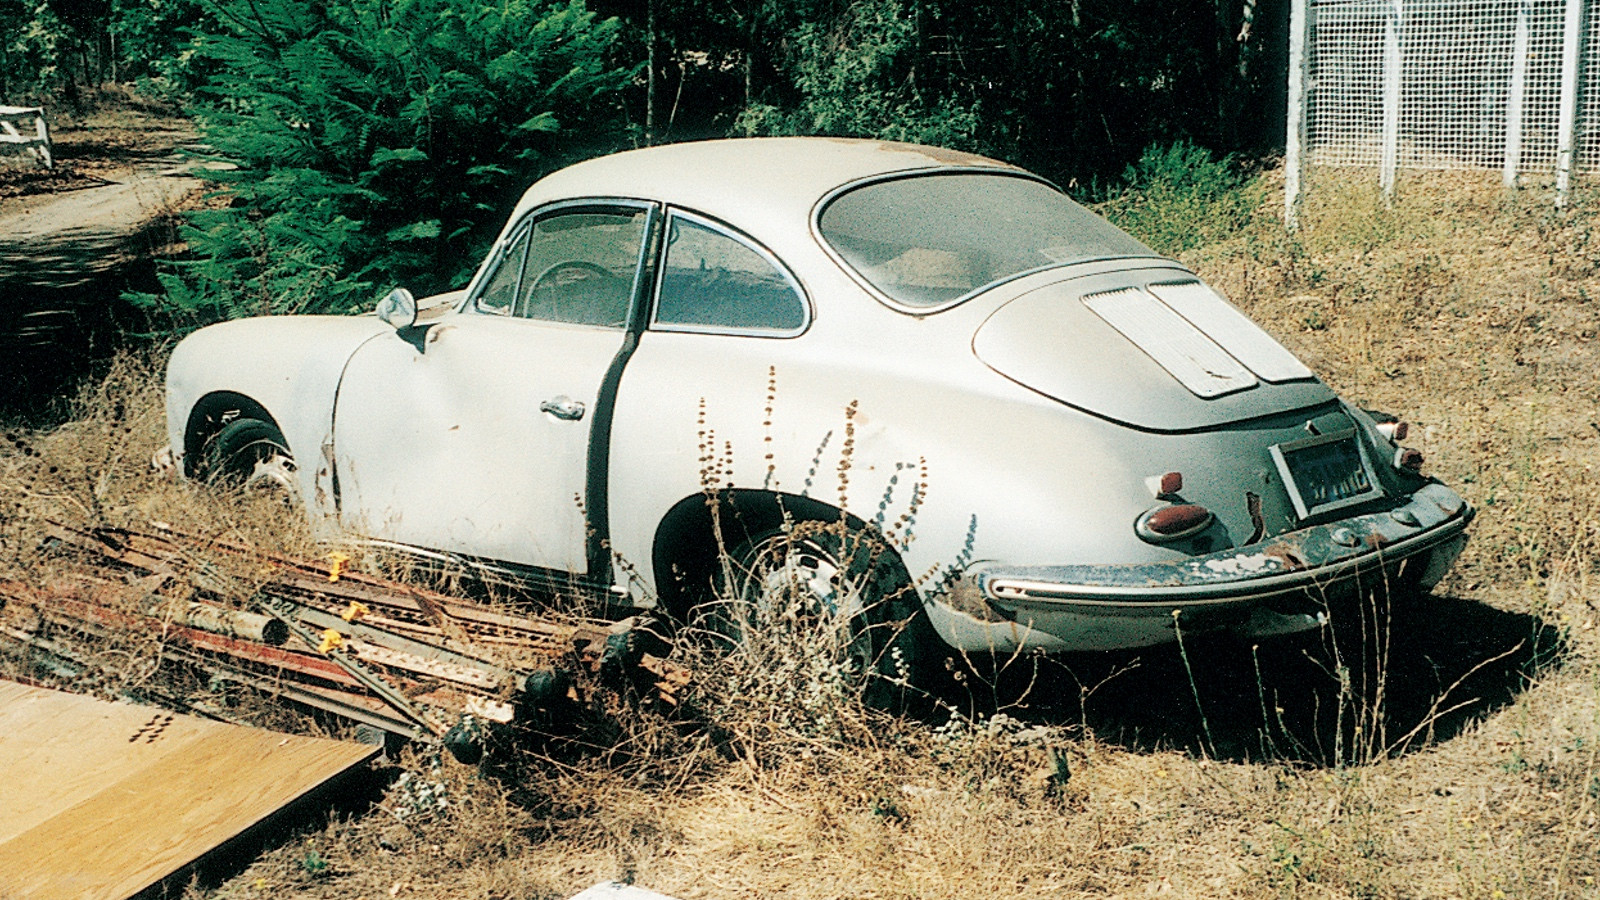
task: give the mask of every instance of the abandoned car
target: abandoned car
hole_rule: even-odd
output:
[[[720,589],[759,603],[768,592],[798,587],[861,634],[886,633],[853,646],[863,665],[946,647],[968,652],[1096,650],[1154,645],[1194,631],[1285,634],[1325,623],[1335,598],[1389,582],[1426,590],[1440,579],[1462,549],[1473,510],[1453,491],[1421,472],[1421,454],[1399,444],[1405,431],[1342,400],[1288,351],[1179,263],[1155,253],[1028,172],[988,159],[933,148],[870,141],[777,138],[699,142],[625,152],[573,165],[531,186],[465,290],[420,302],[397,290],[369,317],[271,316],[202,328],[174,350],[168,376],[168,429],[185,474],[285,485],[320,527],[502,571],[550,588],[683,615]]]

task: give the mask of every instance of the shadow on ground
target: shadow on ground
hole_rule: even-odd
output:
[[[1085,728],[1102,740],[1139,750],[1178,748],[1193,754],[1235,761],[1272,759],[1314,765],[1360,763],[1414,751],[1447,739],[1514,700],[1540,671],[1559,664],[1566,651],[1559,629],[1535,617],[1502,611],[1472,600],[1428,595],[1408,599],[1382,629],[1373,614],[1347,616],[1337,628],[1254,643],[1216,636],[1192,637],[1182,643],[1134,652],[1089,654],[1011,661],[969,677],[945,698],[964,713],[1004,712],[1016,718]]]
[[[150,325],[147,316],[122,298],[125,291],[159,291],[154,261],[145,255],[73,249],[34,254],[23,264],[0,239],[0,312],[6,313],[8,325],[0,336],[0,424],[45,428],[61,424],[73,413],[68,402],[84,379],[96,377],[107,360],[120,348],[138,345]]]

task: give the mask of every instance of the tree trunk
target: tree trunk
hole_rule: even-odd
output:
[[[647,51],[647,88],[644,143],[647,146],[654,144],[655,117],[657,86],[657,57],[656,0],[647,0],[647,29],[646,33]]]

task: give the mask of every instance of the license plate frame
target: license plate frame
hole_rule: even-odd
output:
[[[1357,436],[1354,427],[1270,446],[1270,452],[1299,519],[1304,520],[1364,503],[1383,495],[1369,459]]]

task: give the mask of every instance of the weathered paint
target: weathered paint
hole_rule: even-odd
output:
[[[193,405],[214,390],[243,393],[273,415],[300,461],[301,492],[315,520],[435,551],[521,563],[583,590],[605,589],[639,606],[653,603],[675,547],[661,539],[667,515],[718,490],[807,498],[887,533],[909,570],[943,586],[965,571],[1103,591],[1234,589],[1238,596],[1193,615],[1266,634],[1315,623],[1303,610],[1266,610],[1249,587],[1283,575],[1315,575],[1378,547],[1409,546],[1406,522],[1342,520],[1304,528],[1268,449],[1308,435],[1353,429],[1378,489],[1361,511],[1411,508],[1423,533],[1460,530],[1417,506],[1449,507],[1461,527],[1470,516],[1456,496],[1390,465],[1396,447],[1365,414],[1346,405],[1206,295],[1214,336],[1259,368],[1260,382],[1208,401],[1194,395],[1082,304],[1084,294],[1151,285],[1194,314],[1193,273],[1169,259],[1099,260],[1021,275],[935,315],[908,315],[877,301],[820,244],[811,226],[818,201],[845,183],[893,172],[938,172],[949,160],[921,148],[866,142],[787,139],[683,145],[620,154],[564,170],[529,189],[501,240],[526,216],[569,204],[658,203],[737,230],[788,266],[814,313],[802,332],[781,337],[647,329],[649,296],[641,290],[628,331],[507,319],[475,310],[487,265],[454,306],[399,332],[374,318],[257,320],[206,328],[179,345],[169,371],[169,425],[178,448]],[[934,601],[927,607],[936,630],[958,649],[1128,647],[1172,637],[1172,616],[1132,602],[1120,618],[1046,606],[1027,622]],[[1159,543],[1138,539],[1135,523],[1152,509],[1150,478],[1182,471],[1183,493],[1156,501],[1196,504],[1214,515],[1198,533]],[[585,417],[566,421],[538,410],[564,397],[585,404]],[[1064,301],[1099,330],[1073,330],[1057,314]],[[1324,524],[1354,531],[1353,548]],[[608,430],[586,430],[604,416]]]

